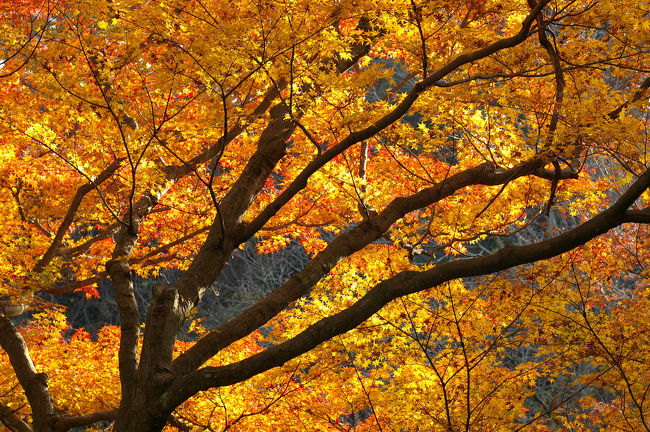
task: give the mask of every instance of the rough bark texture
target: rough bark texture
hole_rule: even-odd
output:
[[[134,403],[140,383],[138,373],[138,365],[137,350],[140,333],[140,322],[138,306],[135,298],[132,275],[130,269],[130,259],[134,247],[137,241],[142,219],[153,209],[158,199],[152,195],[145,195],[136,204],[128,216],[129,224],[121,229],[112,256],[112,260],[107,263],[106,268],[111,278],[120,315],[121,329],[119,359],[120,380],[122,395],[119,414],[116,420],[116,429],[128,424],[129,415],[133,415]]]

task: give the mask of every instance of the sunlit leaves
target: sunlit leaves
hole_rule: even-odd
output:
[[[276,253],[298,242],[312,259],[334,243],[331,239],[360,227],[378,232],[371,243],[348,248],[319,274],[310,290],[256,332],[232,344],[207,362],[211,367],[239,362],[297,335],[320,320],[354,305],[379,284],[405,270],[420,271],[450,261],[491,254],[509,244],[529,243],[564,231],[604,209],[647,168],[649,118],[647,114],[648,13],[634,1],[550,2],[521,43],[446,71],[433,83],[425,80],[451,62],[518,33],[531,5],[522,1],[217,1],[155,2],[86,0],[81,2],[2,2],[0,29],[0,124],[0,295],[27,304],[35,292],[75,292],[93,298],[112,258],[119,230],[138,237],[129,257],[130,271],[147,278],[168,269],[186,270],[209,236],[227,237],[233,249],[248,241],[261,253]],[[199,429],[264,430],[542,430],[601,427],[641,429],[647,409],[647,267],[648,235],[644,228],[624,226],[565,256],[480,279],[452,281],[392,302],[358,328],[276,368],[232,386],[205,391],[179,406],[175,415]],[[75,415],[119,406],[116,351],[120,330],[107,326],[97,336],[67,328],[63,314],[39,303],[35,320],[21,326],[36,365],[49,375],[57,410]],[[23,417],[30,413],[3,357],[0,399]],[[477,168],[511,177],[492,182],[479,177],[452,191],[449,179]],[[399,203],[427,189],[440,196],[399,214]],[[245,238],[238,238],[284,193],[292,195]],[[539,161],[536,170],[524,173],[508,171],[530,160]],[[191,336],[206,333],[198,318],[188,326]],[[565,85],[560,93],[554,61],[558,61]],[[543,36],[552,40],[554,59],[542,45]],[[175,353],[185,352],[193,343],[178,342]],[[271,155],[270,142],[279,137],[278,153]],[[142,199],[152,207],[138,213]]]

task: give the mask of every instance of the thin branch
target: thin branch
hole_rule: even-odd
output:
[[[537,16],[549,0],[543,0],[532,10],[522,23],[521,29],[516,35],[498,40],[483,48],[470,53],[460,55],[424,79],[416,83],[398,105],[389,113],[365,128],[352,133],[328,150],[314,158],[281,194],[270,204],[251,222],[245,228],[241,238],[248,238],[256,232],[300,191],[305,188],[310,177],[318,170],[352,145],[367,140],[397,121],[404,116],[423,92],[463,65],[479,60],[501,50],[516,46],[528,38],[530,30]]]
[[[34,268],[34,272],[39,273],[46,267],[57,254],[65,235],[73,221],[77,211],[85,195],[89,192],[95,189],[117,171],[120,166],[123,159],[117,159],[107,167],[94,179],[83,185],[78,188],[60,225],[49,247],[36,264]]]
[[[18,72],[27,65],[27,64],[36,52],[49,25],[53,20],[51,14],[52,10],[51,9],[47,11],[47,17],[41,27],[37,32],[36,41],[33,48],[21,63],[12,70],[4,73],[0,74],[0,78],[6,78]],[[32,26],[30,29],[30,33],[27,40],[11,55],[1,61],[0,60],[0,65],[5,66],[9,60],[16,56],[26,48],[34,38],[33,31],[33,23],[40,14],[40,10],[38,15],[32,19]]]
[[[428,69],[428,57],[426,45],[426,39],[423,32],[422,25],[422,11],[421,7],[417,7],[414,0],[411,0],[411,14],[410,14],[415,22],[420,38],[421,49],[422,63],[422,71],[423,79],[427,79]]]

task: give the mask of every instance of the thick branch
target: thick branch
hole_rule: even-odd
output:
[[[160,286],[155,290],[149,310],[138,375],[140,385],[146,384],[143,380],[148,377],[171,375],[172,380],[151,387],[147,392],[151,396],[164,393],[167,387],[180,377],[178,371],[188,372],[199,366],[203,355],[186,356],[187,364],[167,370],[167,363],[172,357],[173,343],[183,319],[214,280],[235,247],[248,237],[239,233],[242,224],[241,219],[286,151],[286,143],[296,127],[294,118],[300,116],[299,112],[292,118],[285,103],[281,102],[270,109],[270,122],[259,138],[257,148],[238,179],[220,203],[218,215],[209,231],[205,242],[188,269],[173,286]],[[346,236],[333,243],[333,251],[311,262],[303,272],[274,297],[268,298],[247,314],[254,318],[237,328],[242,319],[230,325],[227,334],[216,337],[220,343],[203,344],[208,359],[221,345],[226,346],[249,333],[261,323],[265,322],[307,291],[342,258],[363,247],[386,231],[393,222],[411,210],[408,203],[398,202],[384,214],[384,219],[374,221],[370,219],[359,231],[355,231],[350,239]],[[257,218],[257,229],[245,232],[251,235],[264,225],[268,219],[305,185],[308,178],[322,166],[350,146],[374,135],[402,117],[421,93],[437,81],[462,65],[485,57],[499,50],[516,45],[527,38],[535,16],[542,9],[539,5],[523,23],[521,31],[515,36],[503,39],[473,53],[460,56],[432,75],[420,82],[392,112],[374,124],[351,135],[309,166],[297,181],[298,187],[283,195],[286,200],[276,200],[276,209],[269,205],[262,218]],[[430,192],[429,202],[453,193],[454,189],[445,183],[438,185],[439,189]],[[496,174],[492,167],[480,166],[477,171]],[[472,184],[466,173],[460,175],[459,183],[467,180]],[[543,168],[544,162],[537,160],[533,169]],[[428,200],[418,195],[414,202],[417,208],[422,206],[417,199]],[[154,410],[157,421],[162,421],[161,412]],[[340,72],[347,64],[337,63],[337,68]],[[368,47],[363,46],[359,54],[367,53]],[[513,174],[505,174],[501,180],[511,178]]]
[[[81,253],[86,251],[94,244],[98,242],[113,236],[116,232],[120,225],[117,223],[112,224],[103,231],[92,237],[88,239],[82,243],[71,247],[58,249],[55,255],[62,256],[73,256]]]
[[[206,241],[189,268],[173,287],[160,286],[155,290],[148,313],[138,375],[139,383],[144,383],[149,375],[156,371],[165,371],[170,365],[175,338],[185,316],[216,277],[236,244],[231,241],[227,241],[225,227],[236,226],[245,212],[262,188],[266,180],[285,153],[286,143],[295,128],[294,122],[289,118],[286,105],[281,102],[270,109],[270,122],[259,138],[257,150],[248,162],[243,172],[219,205],[217,217],[210,228]],[[204,162],[221,152],[228,141],[233,139],[241,130],[236,127],[227,133],[222,140],[206,152],[182,166],[168,172],[167,178],[174,179],[192,172],[194,165]],[[260,115],[267,110],[272,100],[276,98],[284,83],[268,91],[262,102],[256,109],[255,114]],[[361,56],[367,54],[369,46],[357,53],[358,57],[352,59],[355,63]],[[338,63],[338,68],[346,68],[350,66],[347,61]]]
[[[32,432],[32,430],[27,423],[20,419],[12,409],[8,406],[4,404],[0,403],[0,423],[4,424],[11,432]]]
[[[165,167],[166,176],[167,180],[174,181],[192,173],[194,168],[209,161],[217,155],[223,150],[224,146],[228,144],[246,129],[247,123],[239,123],[225,133],[218,141],[205,151],[190,160],[186,163],[180,165]],[[275,86],[271,86],[267,91],[264,97],[260,103],[254,110],[250,116],[253,118],[260,116],[268,110],[273,100],[277,98],[282,87]],[[284,82],[280,85],[283,86]]]
[[[61,285],[55,286],[41,291],[49,294],[58,295],[67,293],[72,292],[78,289],[97,283],[102,280],[109,276],[109,272],[103,271],[94,276],[89,278],[68,283]]]
[[[112,410],[109,410],[97,412],[91,414],[79,416],[63,416],[59,417],[54,421],[53,428],[54,432],[64,432],[70,429],[90,425],[102,421],[113,420],[116,418],[119,411],[117,408]]]
[[[270,122],[259,137],[257,150],[248,162],[241,175],[221,202],[219,220],[215,220],[204,245],[187,271],[175,285],[183,298],[189,300],[185,306],[188,312],[206,288],[213,282],[231,252],[242,240],[242,236],[238,235],[230,239],[230,244],[226,244],[226,233],[222,232],[222,227],[240,227],[242,216],[252,203],[277,164],[284,155],[286,144],[296,127],[295,118],[300,114],[294,112],[292,118],[285,103],[281,102],[270,109]],[[352,59],[335,61],[336,71],[341,74],[370,52],[370,45],[366,42],[358,42],[353,45],[351,52]],[[370,30],[370,21],[362,16],[357,27],[362,30]]]
[[[636,91],[631,100],[625,102],[617,108],[609,113],[608,112],[608,117],[612,119],[617,119],[620,115],[621,112],[631,104],[641,99],[646,92],[649,87],[650,89],[650,77],[647,77],[643,82],[640,87],[640,89]]]
[[[404,271],[378,284],[352,306],[332,316],[322,319],[291,339],[242,361],[221,367],[205,367],[190,374],[170,387],[164,400],[164,409],[169,411],[198,391],[237,383],[284,363],[314,348],[321,343],[356,327],[394,299],[428,289],[454,279],[485,275],[505,270],[520,265],[554,257],[580,246],[625,222],[626,209],[650,186],[650,171],[646,171],[612,206],[590,220],[567,232],[543,241],[523,246],[508,246],[491,255],[446,263],[425,271]]]
[[[286,142],[293,131],[293,123],[287,119],[289,109],[283,104],[277,104],[271,110],[271,119],[269,124],[259,137],[257,150],[251,157],[239,178],[226,195],[219,206],[219,212],[208,232],[207,239],[188,269],[173,286],[160,285],[154,290],[147,316],[140,363],[140,379],[143,383],[152,372],[170,369],[175,339],[185,317],[217,276],[236,244],[232,241],[232,237],[225,228],[236,226],[263,186],[267,178],[285,153]]]
[[[521,29],[516,35],[499,40],[477,51],[459,56],[421,81],[415,84],[400,103],[391,111],[373,124],[361,130],[352,133],[327,151],[321,154],[311,161],[285,190],[250,223],[245,228],[241,235],[240,242],[248,238],[258,231],[285,205],[297,194],[306,187],[311,176],[318,170],[338,155],[353,145],[370,138],[397,121],[408,111],[418,98],[420,94],[429,88],[435,86],[437,82],[461,66],[479,60],[504,49],[516,46],[527,38],[531,27],[536,18],[548,1],[548,0],[539,3],[523,21]]]
[[[23,338],[8,318],[0,317],[0,344],[7,354],[13,369],[20,384],[24,391],[32,411],[33,425],[33,430],[37,432],[49,430],[49,421],[54,414],[54,410],[53,401],[49,393],[48,386],[48,378],[46,374],[37,372],[30,357],[28,349]]]
[[[632,210],[625,212],[624,222],[632,223],[641,223],[645,224],[650,223],[650,208],[645,208],[641,210]]]
[[[470,185],[494,185],[506,183],[522,176],[533,174],[542,169],[545,163],[542,158],[534,158],[508,170],[498,170],[488,163],[458,173],[435,185],[410,196],[396,198],[382,211],[337,238],[305,266],[303,270],[236,318],[210,332],[174,361],[174,372],[179,376],[189,372],[199,366],[222,349],[263,325],[291,303],[304,295],[343,258],[361,249],[379,238],[398,220],[408,213],[435,203]]]
[[[167,175],[167,179],[172,181],[177,180],[191,173],[194,167],[209,161],[221,152],[225,146],[245,130],[247,123],[239,123],[222,136],[217,142],[208,149],[185,164],[163,168]],[[250,115],[251,119],[261,116],[270,108],[271,104],[280,94],[287,84],[286,80],[279,80],[267,90],[261,102],[253,111]],[[352,58],[342,59],[337,59],[335,62],[338,73],[344,72],[357,62],[370,51],[370,45],[366,42],[359,42],[352,45],[350,53]],[[370,31],[370,21],[366,18],[362,16],[356,29]]]
[[[548,130],[548,134],[547,145],[552,145],[559,120],[564,96],[564,91],[565,83],[564,76],[560,62],[560,57],[553,45],[549,40],[546,34],[547,29],[542,14],[537,17],[538,29],[538,39],[540,43],[549,55],[554,72],[556,89],[555,102]],[[534,5],[534,0],[529,0],[529,4]]]

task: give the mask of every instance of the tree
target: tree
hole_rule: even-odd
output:
[[[575,430],[648,430],[648,238],[650,173],[648,169],[648,11],[637,1],[374,1],[338,2],[288,1],[68,2],[2,2],[2,67],[0,188],[2,207],[0,343],[3,347],[0,418],[9,430],[59,431],[113,419],[115,431],[152,431],[170,428],[297,430],[547,430],[558,427]],[[267,254],[299,241],[311,259],[299,271],[234,318],[215,328],[203,328],[193,312],[235,251],[248,244]],[[64,311],[34,295],[73,292],[96,296],[96,283],[109,277],[120,314],[120,328],[107,326],[95,337],[67,328]],[[178,279],[154,286],[143,329],[133,287],[133,275],[152,276],[171,268],[183,271]],[[9,319],[31,304],[36,319],[23,324]],[[196,341],[178,341],[179,331],[187,324]]]

